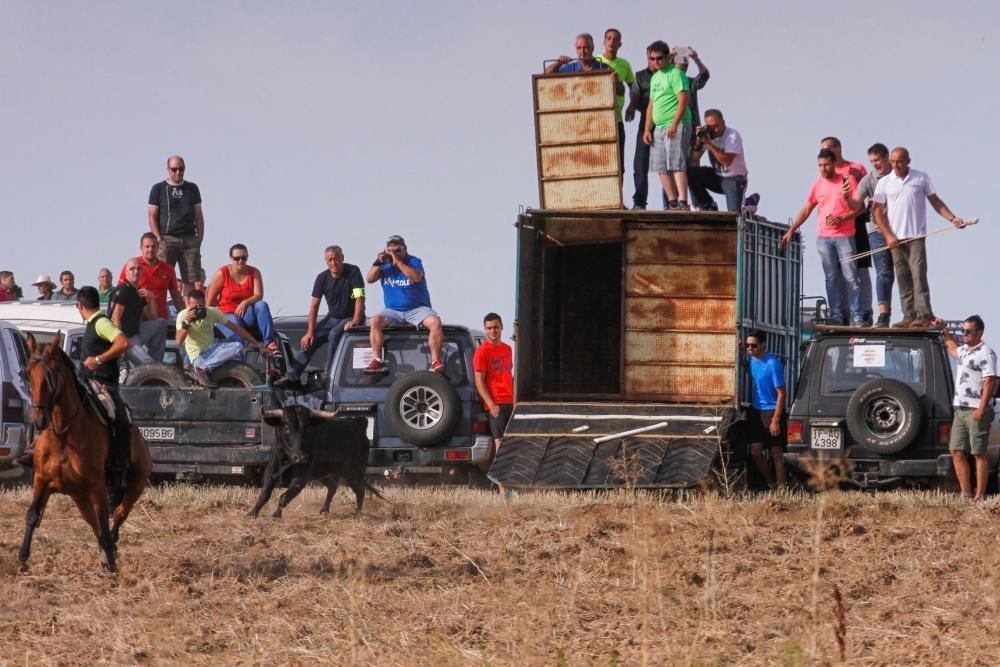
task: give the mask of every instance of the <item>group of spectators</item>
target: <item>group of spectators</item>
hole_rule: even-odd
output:
[[[633,166],[633,210],[645,210],[649,204],[648,172],[657,172],[662,188],[663,209],[668,210],[719,210],[709,192],[724,194],[727,211],[741,211],[747,185],[748,171],[740,132],[727,126],[721,110],[714,108],[704,111],[704,121],[699,113],[698,93],[709,81],[710,71],[693,47],[672,47],[658,39],[646,47],[647,68],[634,72],[629,61],[619,55],[623,36],[617,28],[608,28],[604,34],[604,51],[594,56],[594,39],[588,32],[575,37],[576,60],[563,54],[546,67],[546,73],[613,70],[616,81],[616,113],[620,167],[624,175],[625,123],[639,119]],[[697,75],[688,76],[691,61],[697,66]],[[700,164],[706,152],[710,163],[707,167]]]
[[[805,204],[782,239],[783,246],[791,241],[796,231],[818,207],[817,246],[823,268],[831,323],[859,327],[890,327],[892,287],[897,283],[903,317],[893,327],[925,327],[934,325],[936,318],[931,306],[926,253],[927,219],[926,210],[928,201],[936,212],[957,228],[964,228],[967,223],[954,214],[937,194],[929,176],[924,172],[910,168],[910,153],[904,146],[890,150],[882,143],[875,143],[868,150],[871,173],[862,164],[843,159],[841,142],[833,136],[822,138],[817,158],[819,173],[807,196]],[[876,268],[875,294],[879,316],[875,319],[870,267]]]

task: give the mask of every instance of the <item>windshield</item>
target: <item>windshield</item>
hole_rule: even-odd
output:
[[[377,386],[389,387],[399,376],[415,371],[427,369],[431,361],[430,351],[425,333],[418,336],[398,336],[387,338],[384,344],[385,350],[384,359],[389,372],[381,375],[368,375],[364,371],[372,359],[371,347],[367,339],[356,339],[346,345],[341,358],[338,382],[340,386],[368,387]],[[469,375],[464,357],[458,344],[447,340],[443,344],[442,359],[445,364],[445,375],[453,387],[467,385]]]
[[[863,342],[854,344],[835,345],[826,349],[823,361],[820,387],[823,394],[851,394],[862,384],[873,379],[894,379],[910,385],[919,396],[925,394],[925,371],[926,365],[924,351],[919,347],[912,345],[878,342]]]

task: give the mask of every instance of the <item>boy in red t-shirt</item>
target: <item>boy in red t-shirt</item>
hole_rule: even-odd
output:
[[[512,348],[501,341],[502,321],[498,314],[491,312],[484,317],[484,327],[487,339],[476,350],[473,361],[476,388],[482,398],[484,408],[489,414],[489,423],[496,450],[499,446],[507,424],[511,417],[514,399],[512,370],[513,366]]]

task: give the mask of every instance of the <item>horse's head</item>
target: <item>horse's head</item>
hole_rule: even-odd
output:
[[[68,359],[64,359],[65,355],[60,348],[62,333],[58,333],[54,339],[44,348],[39,348],[33,336],[28,334],[26,343],[31,356],[26,371],[32,394],[32,422],[39,432],[49,426],[52,418],[52,412],[66,384],[66,380],[63,376],[64,366]]]

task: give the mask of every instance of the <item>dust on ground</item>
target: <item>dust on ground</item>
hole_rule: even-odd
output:
[[[441,487],[385,489],[391,504],[369,497],[361,518],[352,517],[353,495],[341,489],[328,516],[318,515],[324,491],[310,488],[290,505],[283,520],[257,519],[246,518],[257,491],[248,488],[169,485],[147,491],[121,534],[118,576],[100,574],[97,543],[67,497],[54,497],[37,532],[28,572],[20,572],[17,557],[30,492],[25,489],[0,493],[0,662],[31,664],[112,663],[310,663],[408,665],[794,664],[853,662],[864,664],[999,664],[1000,648],[995,628],[1000,590],[1000,501],[974,505],[940,494],[903,492],[874,495],[834,492],[818,495],[781,494],[725,499],[712,495],[518,493],[510,503],[489,492]]]

